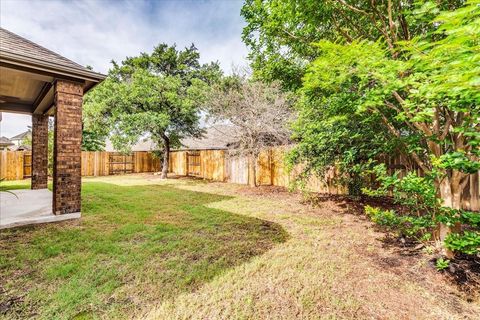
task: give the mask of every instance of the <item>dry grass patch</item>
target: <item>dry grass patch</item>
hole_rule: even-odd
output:
[[[202,185],[178,183],[177,188],[215,193],[234,197],[210,203],[210,207],[271,221],[280,224],[290,235],[288,241],[216,278],[196,291],[182,294],[174,300],[164,301],[146,317],[150,319],[378,319],[476,319],[480,311],[479,301],[467,302],[465,296],[428,265],[428,258],[423,255],[404,257],[394,248],[386,246],[382,240],[384,235],[376,230],[367,220],[347,213],[351,209],[348,204],[340,201],[325,200],[318,209],[303,204],[301,196],[274,188],[269,193],[269,188],[252,189],[236,185],[216,183]]]

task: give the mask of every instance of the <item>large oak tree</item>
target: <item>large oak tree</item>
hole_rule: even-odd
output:
[[[85,124],[92,130],[99,130],[110,135],[116,150],[129,151],[132,145],[146,136],[150,137],[163,151],[163,157],[162,178],[166,178],[168,170],[170,148],[180,145],[181,138],[199,136],[203,133],[199,125],[200,115],[200,108],[203,103],[208,86],[222,74],[218,63],[204,64],[199,64],[199,53],[194,45],[179,51],[175,46],[160,44],[149,54],[143,53],[136,57],[128,57],[118,65],[115,61],[107,79],[85,98]]]

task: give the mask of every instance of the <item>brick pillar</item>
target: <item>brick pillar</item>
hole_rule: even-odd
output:
[[[55,81],[55,117],[53,183],[53,210],[54,214],[76,213],[81,211],[81,151],[82,129],[82,110],[83,84],[61,80]]]
[[[48,176],[48,115],[42,115],[34,114],[32,117],[32,172],[31,189],[43,189],[47,188]]]

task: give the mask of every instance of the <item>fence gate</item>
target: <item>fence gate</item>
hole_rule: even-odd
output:
[[[23,166],[23,178],[29,178],[31,177],[32,169],[32,155],[33,154],[25,152],[27,153],[24,153]]]
[[[200,151],[188,151],[187,154],[187,175],[192,176],[201,176],[201,166]]]
[[[111,153],[109,155],[109,173],[112,175],[120,174],[133,173],[134,171],[134,158],[133,154]]]

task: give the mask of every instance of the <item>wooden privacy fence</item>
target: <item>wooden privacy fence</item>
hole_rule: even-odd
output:
[[[189,175],[214,181],[227,182],[241,184],[253,184],[253,163],[247,157],[235,155],[224,150],[190,150],[188,151],[174,151],[170,152],[169,172],[184,176]],[[157,172],[161,170],[161,160],[150,152],[134,152],[130,155],[107,152],[82,152],[82,161],[81,166],[82,176],[105,176],[115,174]],[[289,173],[284,163],[285,147],[279,147],[262,151],[255,163],[256,172],[255,176],[256,184],[288,187],[302,169],[299,167]],[[22,152],[0,151],[0,177],[9,180],[19,180],[31,175],[31,152]],[[346,186],[338,184],[339,172],[332,168],[322,177],[311,177],[307,183],[306,187],[309,191],[334,194],[347,194],[348,190]],[[480,210],[480,172],[470,176],[466,191],[462,200],[464,209],[475,210]],[[402,158],[385,161],[393,170],[402,168]]]
[[[0,151],[0,179],[11,180],[17,180],[24,179],[25,173],[29,174],[31,171],[27,169],[31,167],[31,152],[18,152],[4,151]],[[30,166],[25,164],[25,160],[29,161],[27,160],[30,159]]]
[[[81,159],[81,170],[82,176],[104,176],[116,174],[154,172],[159,171],[161,162],[159,158],[154,156],[152,152],[134,152],[130,155],[126,155],[110,152],[91,152],[83,151]],[[31,176],[31,152],[17,151],[0,151],[0,178],[7,180],[17,180],[29,177]]]
[[[226,160],[226,150],[190,150],[188,151],[174,151],[170,153],[169,172],[179,175],[188,175],[191,171],[190,175],[214,181],[227,181],[225,172]]]
[[[160,171],[161,164],[161,160],[151,152],[134,152],[130,154],[125,154],[113,152],[96,152],[82,151],[82,163],[81,168],[82,172],[82,176],[103,176],[119,174],[136,173],[156,172]]]
[[[296,172],[289,174],[284,162],[285,148],[280,147],[262,151],[259,156],[255,164],[255,175],[253,173],[253,166],[252,162],[248,157],[237,155],[224,150],[177,151],[173,151],[170,155],[169,172],[179,175],[190,175],[200,177],[209,180],[242,184],[252,184],[253,176],[255,176],[256,185],[270,185],[288,187],[295,176]],[[329,172],[323,180],[313,178],[309,181],[308,186],[320,192],[324,192],[340,194],[346,192],[346,189],[334,185],[333,181],[336,176],[333,172]]]
[[[196,153],[194,157],[188,154],[193,151],[175,151],[171,153],[169,171],[178,175],[188,175],[191,167],[189,160],[195,161],[195,176],[210,180],[242,184],[252,184],[253,176],[253,166],[247,157],[235,155],[223,150],[202,150],[198,152],[199,161]],[[255,176],[257,185],[265,185],[289,187],[291,183],[300,172],[302,167],[298,167],[289,173],[285,165],[284,158],[287,150],[285,146],[262,151],[256,162],[256,172]],[[332,167],[323,177],[311,177],[306,184],[306,189],[313,192],[336,194],[348,194],[348,188],[338,183],[340,173]],[[471,210],[480,210],[480,172],[470,176],[467,188],[462,199],[464,209]],[[392,172],[396,170],[402,170],[401,177],[406,171],[402,163],[403,159],[396,159],[384,160]],[[198,161],[201,165],[196,168]]]

